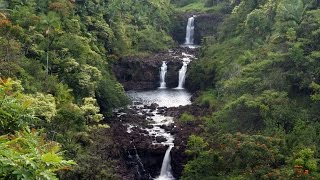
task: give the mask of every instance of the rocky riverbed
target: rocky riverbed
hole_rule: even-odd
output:
[[[191,94],[180,86],[182,71],[184,64],[196,59],[195,57],[199,49],[192,47],[182,46],[172,50],[149,55],[144,57],[138,56],[124,57],[114,63],[113,70],[117,78],[123,85],[133,103],[126,108],[116,110],[108,122],[112,128],[114,142],[116,142],[118,147],[121,147],[122,161],[125,167],[121,168],[126,170],[118,173],[126,173],[131,174],[131,178],[142,180],[154,179],[160,176],[161,169],[161,179],[171,180],[174,176],[177,180],[182,175],[183,165],[187,162],[188,158],[185,153],[188,137],[192,134],[198,134],[202,132],[202,128],[196,128],[202,121],[196,118],[199,112],[203,115],[205,110],[197,106],[191,105]],[[157,89],[160,85],[160,68],[165,61],[167,66],[165,74],[165,88]],[[179,118],[183,112],[188,112],[195,116],[194,121],[186,123],[179,122]],[[168,149],[171,157],[171,161],[164,160],[165,154],[168,154]],[[167,173],[163,173],[162,167],[167,167]],[[162,162],[168,162],[167,166],[163,166]]]
[[[190,104],[191,95],[188,95],[189,102],[179,106],[178,105],[170,107],[162,106],[151,101],[133,101],[133,104],[127,108],[119,110],[115,112],[110,124],[113,134],[114,141],[118,146],[122,148],[122,159],[125,165],[122,169],[126,169],[128,170],[121,173],[129,173],[136,179],[153,179],[160,175],[161,164],[165,153],[168,147],[168,143],[175,143],[171,153],[172,160],[171,163],[174,177],[178,179],[181,175],[183,169],[183,165],[187,162],[188,158],[185,151],[187,145],[188,137],[192,134],[200,134],[203,130],[200,125],[203,121],[198,118],[201,115],[210,114],[210,111],[203,107]],[[179,118],[183,112],[187,112],[195,117],[194,121],[186,123],[179,121]],[[131,99],[138,100],[137,96]]]

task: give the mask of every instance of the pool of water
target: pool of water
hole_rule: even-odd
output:
[[[156,89],[158,90],[144,91],[128,91],[127,93],[131,100],[134,101],[140,102],[144,104],[149,105],[153,103],[157,103],[159,106],[164,107],[174,107],[183,106],[191,104],[191,94],[185,90],[183,89]]]

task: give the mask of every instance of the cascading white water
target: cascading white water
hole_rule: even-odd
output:
[[[130,153],[130,151],[128,152],[129,154],[129,158],[133,158],[136,163],[135,168],[136,168],[137,178],[140,179],[144,179],[146,178],[151,179],[151,176],[150,175],[145,169],[141,159],[135,146],[136,145],[133,145],[134,149],[134,151],[135,155],[133,157]]]
[[[187,70],[188,62],[184,61],[183,64],[182,68],[179,70],[179,83],[177,88],[175,89],[183,89],[184,84],[185,82],[186,74]]]
[[[195,29],[194,25],[194,21],[195,19],[193,15],[192,18],[191,16],[188,20],[188,23],[186,29],[186,33],[185,44],[188,45],[193,45],[194,43],[194,29]]]
[[[165,61],[164,60],[161,67],[160,76],[160,87],[158,88],[163,89],[167,88],[166,87],[166,84],[165,79],[167,71],[167,65]]]
[[[160,176],[155,180],[174,180],[174,178],[172,174],[171,162],[171,158],[170,153],[172,149],[175,146],[172,144],[170,144],[165,154],[162,164]]]
[[[151,91],[146,91],[140,92],[132,91],[126,92],[134,103],[130,108],[135,111],[140,115],[146,115],[145,119],[148,121],[148,128],[141,127],[133,122],[127,123],[127,133],[136,132],[136,129],[141,129],[145,132],[144,135],[152,137],[152,144],[157,145],[164,145],[168,147],[165,153],[161,166],[161,173],[153,180],[175,180],[171,166],[171,159],[170,154],[174,146],[174,135],[169,131],[162,127],[171,126],[174,122],[174,118],[166,116],[162,107],[176,107],[191,104],[190,96],[192,96],[183,88],[186,80],[186,76],[188,65],[192,60],[196,59],[194,55],[179,51],[177,52],[169,51],[170,55],[175,59],[172,60],[178,60],[183,63],[179,72],[179,81],[178,85],[175,89],[179,90],[163,89],[166,88],[166,76],[169,71],[166,61],[163,61],[160,70],[160,83],[159,89]],[[133,159],[135,163],[135,167],[137,171],[136,176],[141,179],[147,178],[152,179],[150,176],[149,169],[145,169],[136,149],[135,152],[129,159]],[[125,113],[118,112],[116,117],[131,117]],[[150,109],[155,103],[160,106],[155,109]],[[186,45],[184,47],[192,47],[195,45]],[[166,138],[163,140],[157,137]],[[177,54],[181,52],[181,55]]]

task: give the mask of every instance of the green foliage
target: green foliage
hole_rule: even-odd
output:
[[[69,132],[71,133],[76,132],[80,132],[86,130],[86,126],[85,121],[86,123],[86,119],[84,116],[84,112],[81,108],[74,104],[68,104],[58,109],[57,114],[49,125],[48,129],[54,131],[58,132],[62,134],[66,134]]]
[[[187,154],[197,156],[208,147],[208,143],[204,141],[205,140],[201,137],[193,135],[192,135],[189,137],[188,144],[186,152]]]
[[[223,124],[223,127],[227,128],[228,131],[232,131],[249,132],[260,131],[264,129],[270,130],[275,126],[280,129],[287,128],[286,126],[290,123],[292,115],[290,112],[285,111],[287,106],[289,106],[287,97],[286,93],[281,92],[265,91],[259,96],[254,96],[247,94],[243,95],[235,100],[225,105],[221,110],[214,114],[214,118]]]
[[[172,0],[172,3],[178,8],[175,8],[179,11],[184,12],[210,12],[217,12],[222,11],[229,8],[229,6],[233,6],[234,5],[234,1],[232,0]]]
[[[217,98],[215,94],[213,93],[215,92],[207,91],[203,91],[200,96],[196,99],[195,103],[199,104],[201,106],[210,107],[212,110],[212,108],[216,108],[218,105]]]
[[[317,166],[317,160],[319,156],[319,144],[318,135],[320,131],[319,120],[319,67],[319,2],[309,0],[249,0],[245,1],[238,1],[231,14],[226,15],[214,39],[207,36],[201,49],[200,58],[190,67],[189,75],[191,83],[200,89],[200,95],[196,103],[215,109],[211,117],[206,117],[206,129],[201,137],[209,143],[208,148],[200,152],[198,158],[192,158],[185,167],[182,179],[194,179],[198,177],[216,179],[222,177],[228,179],[284,179],[290,177],[300,179],[317,178],[319,170]],[[222,160],[217,162],[222,168],[209,173],[214,163],[206,161],[215,156]]]
[[[72,103],[74,98],[71,94],[72,90],[70,89],[65,85],[61,83],[60,83],[56,85],[55,94],[56,103],[58,106],[62,106],[66,104]]]
[[[96,127],[109,127],[98,123],[105,117],[101,114],[110,115],[113,109],[128,104],[128,99],[121,84],[119,84],[112,73],[110,63],[112,57],[118,58],[126,55],[151,53],[157,51],[166,50],[173,45],[172,38],[167,34],[171,31],[173,10],[169,0],[129,1],[116,0],[112,1],[105,1],[37,0],[0,0],[0,7],[0,131],[0,135],[29,128],[44,128],[47,137],[58,141],[68,157],[82,162],[81,167],[77,167],[71,174],[70,179],[77,177],[82,174],[84,178],[109,179],[119,178],[113,172],[112,159],[102,159],[106,156],[101,154],[100,149],[95,149],[106,142],[101,141],[91,146],[93,140],[100,139],[91,137]],[[16,177],[8,175],[9,179],[55,179],[55,172],[65,167],[59,165],[63,160],[60,153],[48,152],[44,148],[42,158],[30,157],[40,163],[48,163],[47,167],[39,164],[25,171],[28,175]],[[105,136],[109,140],[111,135],[102,133],[98,136]],[[112,147],[112,143],[106,143],[105,149]],[[12,82],[9,78],[22,80]],[[27,163],[20,168],[27,168],[29,164]],[[17,167],[10,167],[13,172]],[[30,155],[20,155],[24,158]],[[0,178],[8,179],[6,175]],[[26,148],[26,152],[32,149]],[[35,146],[30,147],[37,150]],[[34,140],[30,136],[30,141]]]
[[[149,27],[146,29],[142,30],[138,32],[137,37],[137,47],[138,51],[146,51],[155,52],[169,48],[168,47],[168,45],[172,45],[173,43],[172,39],[166,33],[162,31],[156,31],[158,30],[151,28],[153,27]]]
[[[184,123],[192,122],[195,121],[195,117],[194,116],[187,113],[183,113],[180,117],[179,120]]]
[[[45,95],[41,93],[38,93],[31,98],[33,103],[32,106],[36,116],[49,122],[50,122],[57,112],[56,111],[56,106],[55,99],[51,94]]]
[[[172,3],[177,4],[175,5],[182,7],[180,6],[185,6],[192,3],[197,2],[197,0],[173,0]]]
[[[172,40],[167,34],[169,31],[171,25],[171,21],[170,17],[172,12],[171,13],[170,0],[153,0],[144,2],[138,1],[128,1],[124,2],[120,0],[116,0],[107,4],[106,11],[108,18],[109,18],[110,26],[114,33],[114,35],[117,41],[112,42],[113,48],[116,53],[122,53],[126,54],[131,53],[136,51],[133,50],[144,51],[155,51],[163,49],[166,49],[172,45]]]
[[[320,85],[314,82],[313,81],[311,85],[310,86],[312,90],[313,88],[314,94],[311,95],[311,99],[314,101],[320,101],[320,93],[319,95],[320,91]]]
[[[35,122],[36,120],[34,113],[31,108],[32,101],[26,96],[21,93],[22,87],[18,81],[13,81],[10,79],[0,79],[0,134],[4,134],[12,132],[21,129],[25,128]]]
[[[303,149],[294,155],[295,158],[294,163],[295,166],[303,166],[303,168],[312,171],[316,171],[318,168],[317,161],[314,157],[314,151],[308,148],[304,149]]]
[[[70,169],[71,166],[75,164],[73,161],[64,160],[62,156],[61,157],[60,147],[58,143],[51,141],[46,141],[38,132],[34,131],[27,130],[23,130],[15,133],[14,135],[8,135],[0,136],[0,178],[9,179],[49,179],[47,180],[57,179],[56,174],[57,171]]]
[[[127,97],[125,95],[122,85],[109,77],[101,80],[98,85],[98,88],[96,94],[97,97],[97,101],[102,111],[103,112],[109,115],[110,115],[112,109],[118,107],[126,105],[129,101]]]
[[[225,134],[214,140],[214,149],[210,149],[213,144],[210,145],[204,141],[201,137],[191,136],[188,143],[188,152],[196,153],[197,156],[192,156],[194,157],[185,167],[182,179],[188,179],[200,177],[204,179],[218,179],[228,177],[231,179],[235,178],[254,179],[260,179],[269,176],[274,176],[278,178],[288,174],[278,174],[273,171],[281,167],[285,161],[285,144],[283,140],[270,137],[255,135],[251,136],[238,133],[233,135],[229,134]]]
[[[84,117],[86,118],[87,124],[89,124],[94,122],[98,122],[102,120],[104,115],[100,114],[99,115],[100,109],[97,105],[96,99],[95,99],[91,97],[87,97],[89,98],[84,98],[83,106],[79,107],[84,111]]]
[[[224,177],[219,177],[220,174],[222,169],[223,160],[218,154],[210,152],[204,152],[206,153],[201,153],[198,158],[190,161],[185,165],[182,177],[180,178],[183,180],[191,180],[195,179],[210,180],[222,178]]]

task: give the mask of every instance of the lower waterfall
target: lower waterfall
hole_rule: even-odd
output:
[[[170,153],[172,149],[175,146],[172,144],[170,144],[165,154],[162,164],[160,176],[155,180],[174,180],[174,178],[172,174],[171,162],[171,158]]]

